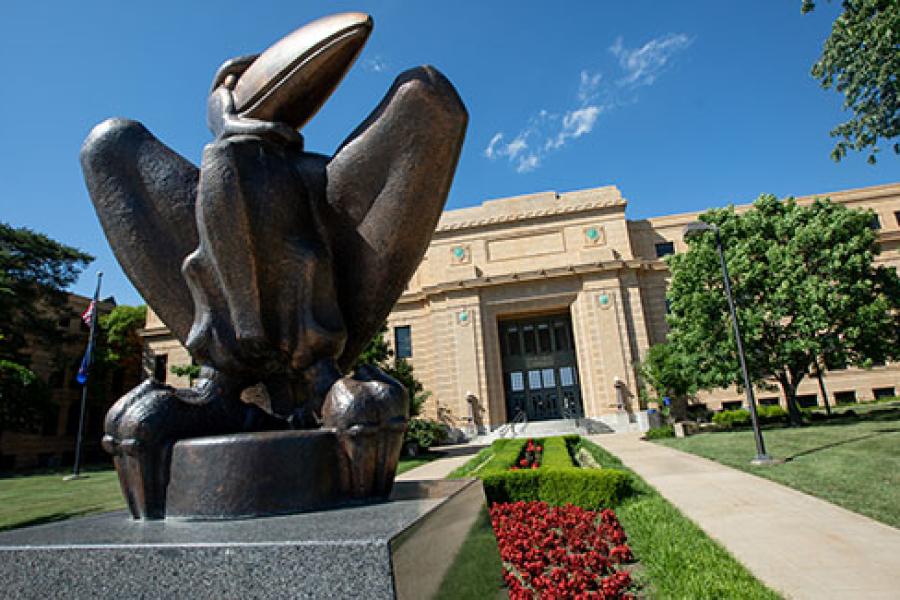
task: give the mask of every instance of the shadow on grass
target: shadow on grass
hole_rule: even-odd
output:
[[[784,462],[789,462],[801,457],[825,450],[874,438],[879,437],[885,434],[896,433],[900,432],[900,428],[893,428],[889,429],[880,429],[870,434],[847,439],[802,451],[784,458]]]

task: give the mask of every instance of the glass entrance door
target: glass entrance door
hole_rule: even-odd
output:
[[[523,410],[529,420],[541,420],[580,417],[583,413],[576,361],[576,355],[569,314],[556,315],[500,321],[499,327],[507,406],[507,418],[512,419]]]

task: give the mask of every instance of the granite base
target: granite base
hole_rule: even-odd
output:
[[[29,598],[277,598],[392,598],[425,600],[435,594],[485,501],[481,485],[477,480],[396,482],[391,501],[312,513],[233,521],[197,522],[172,520],[135,522],[123,511],[0,533],[0,578],[4,596],[23,600]]]

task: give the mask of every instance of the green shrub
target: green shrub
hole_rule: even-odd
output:
[[[740,409],[722,411],[714,414],[712,419],[714,423],[728,428],[735,427],[748,427],[752,424],[750,412],[744,408]],[[787,412],[779,405],[771,406],[757,406],[757,413],[760,423],[773,423],[786,421],[788,416]]]
[[[649,440],[669,438],[675,437],[674,427],[671,425],[665,425],[665,426],[650,428],[644,435],[645,438]]]
[[[631,478],[625,472],[613,469],[581,469],[569,466],[562,468],[544,467],[534,470],[508,471],[486,475],[482,478],[486,496],[489,503],[540,500],[556,506],[574,504],[592,510],[616,506],[631,493]]]
[[[744,409],[737,409],[733,410],[725,410],[714,414],[712,418],[713,423],[723,426],[727,428],[747,426],[751,424],[750,414],[748,410]]]
[[[772,405],[770,406],[759,406],[757,411],[760,421],[764,423],[775,422],[782,422],[787,420],[788,414],[786,410],[779,405]]]
[[[404,444],[417,443],[420,449],[425,450],[436,444],[445,440],[446,431],[442,425],[434,421],[413,418],[409,422],[404,440]]]
[[[541,468],[566,468],[574,466],[569,450],[569,446],[566,439],[562,437],[551,437],[540,441],[540,444],[536,443],[538,445],[542,445],[543,449]]]

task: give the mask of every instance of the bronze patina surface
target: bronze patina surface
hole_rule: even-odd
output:
[[[446,199],[467,127],[467,111],[450,82],[433,67],[417,67],[399,75],[381,102],[330,157],[305,151],[298,127],[307,122],[335,88],[360,51],[371,30],[372,18],[355,12],[322,19],[296,31],[262,54],[229,60],[215,73],[206,116],[215,139],[205,147],[199,169],[163,144],[138,122],[114,118],[95,127],[81,149],[81,163],[94,207],[117,259],[144,299],[203,368],[193,389],[177,389],[149,379],[118,401],[107,414],[104,447],[112,454],[134,518],[157,519],[167,515],[167,489],[176,479],[178,515],[197,515],[223,499],[215,496],[228,487],[228,503],[243,517],[284,511],[276,496],[290,493],[260,483],[290,469],[290,460],[303,461],[321,484],[321,497],[305,496],[294,505],[300,510],[353,500],[386,498],[390,493],[408,414],[407,390],[373,366],[352,369],[361,350],[378,330],[424,255]],[[283,430],[316,430],[329,427],[327,450],[315,434],[305,442],[261,433],[255,441],[233,437],[234,447],[200,455],[188,450],[203,441],[177,442],[200,437]],[[228,484],[202,472],[226,454],[234,472],[261,474]]]

